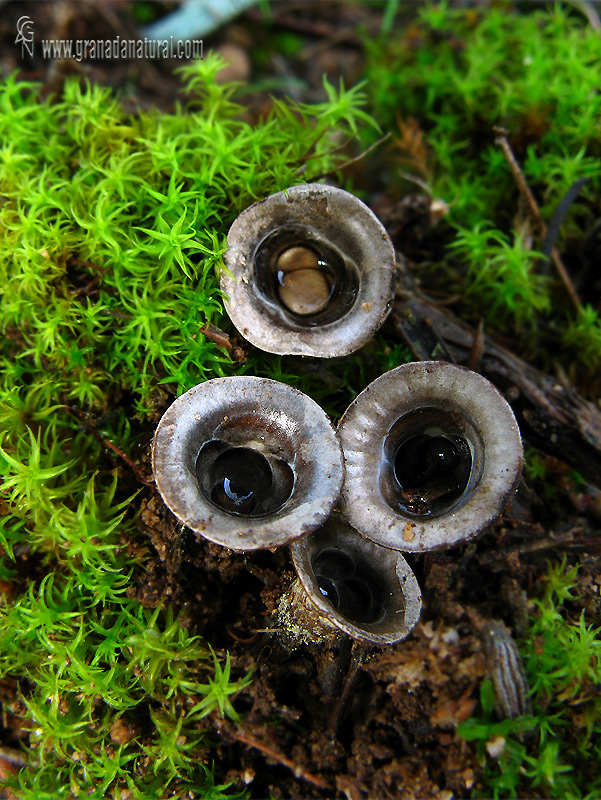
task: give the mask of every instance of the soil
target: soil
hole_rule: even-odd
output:
[[[551,510],[524,480],[504,516],[477,542],[448,552],[408,558],[421,584],[424,606],[421,621],[405,642],[386,648],[366,648],[336,635],[312,645],[296,641],[278,623],[277,605],[295,577],[287,550],[241,555],[198,539],[175,520],[151,486],[143,488],[138,541],[130,546],[148,548],[147,572],[139,577],[131,593],[150,608],[166,598],[185,614],[184,623],[201,632],[219,655],[229,651],[235,677],[253,669],[253,683],[239,694],[234,704],[244,717],[236,726],[215,716],[205,722],[216,744],[215,759],[225,780],[247,789],[251,798],[434,798],[444,800],[471,796],[481,784],[482,767],[473,744],[458,737],[455,726],[478,710],[479,685],[491,668],[483,635],[482,620],[501,620],[516,637],[524,631],[528,600],[545,570],[545,557],[565,551],[578,560],[584,531],[599,525],[601,506],[598,493],[589,486],[575,495],[566,464],[547,458],[558,500]],[[285,91],[302,101],[323,100],[322,75],[337,83],[341,75],[350,86],[360,77],[363,57],[356,31],[358,24],[377,31],[382,15],[375,7],[334,3],[284,2],[272,5],[272,25],[302,38],[303,46],[293,59],[269,51],[269,30],[257,9],[249,11],[205,41],[205,49],[222,48],[234,61],[233,76],[258,82],[277,77]],[[39,36],[90,38],[135,35],[137,22],[134,2],[4,2],[0,28],[0,53],[3,72],[19,69],[23,78],[43,81],[48,92],[56,91],[69,73],[118,88],[127,106],[172,108],[179,83],[172,70],[181,62],[46,63],[36,59],[24,65],[14,42],[17,18],[29,13]],[[405,247],[416,258],[433,256],[426,246],[429,214],[417,200],[406,200],[385,220],[393,233],[401,217]],[[582,603],[598,614],[599,590],[589,561],[580,572]],[[386,208],[382,178],[369,176],[370,164],[356,166],[359,181],[371,191],[371,206]],[[116,744],[125,742],[144,727],[144,720],[126,717],[111,733]],[[138,453],[138,475],[122,464],[122,477],[139,488],[139,474],[150,476],[149,451]],[[270,97],[259,89],[243,97],[251,115],[267,107]],[[15,684],[2,685],[2,700],[9,700]],[[175,5],[161,2],[154,12],[165,14]],[[170,400],[166,395],[157,411],[157,420]],[[17,724],[17,717],[3,721],[6,730]],[[440,247],[440,238],[434,235],[430,247]],[[148,424],[148,443],[154,427]]]

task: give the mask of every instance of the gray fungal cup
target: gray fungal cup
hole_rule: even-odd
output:
[[[334,514],[323,526],[291,544],[291,554],[298,578],[280,605],[279,620],[289,634],[298,639],[318,641],[344,633],[356,640],[381,645],[393,644],[405,638],[418,621],[421,610],[421,593],[416,579],[407,562],[400,554],[363,538],[338,514]]]
[[[240,376],[210,380],[197,386],[182,395],[167,409],[156,430],[153,446],[153,468],[157,487],[165,503],[182,523],[201,536],[229,548],[242,551],[280,546],[320,526],[328,517],[339,496],[343,475],[342,453],[337,433],[324,411],[310,398],[294,388],[266,378]]]
[[[346,464],[340,509],[361,534],[382,545],[399,551],[418,552],[449,548],[477,536],[497,519],[514,493],[521,474],[523,451],[518,425],[510,407],[498,391],[483,377],[463,367],[445,362],[418,362],[404,365],[384,374],[367,387],[348,408],[338,425]]]
[[[228,249],[225,255],[226,272],[221,276],[221,288],[227,297],[226,310],[237,330],[256,347],[271,353],[329,357],[342,356],[357,350],[371,338],[389,313],[394,289],[395,252],[385,229],[373,213],[356,197],[338,188],[317,184],[306,184],[277,193],[249,207],[235,221],[228,234]]]

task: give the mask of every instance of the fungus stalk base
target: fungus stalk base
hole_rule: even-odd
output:
[[[339,638],[341,634],[340,629],[329,622],[322,612],[310,599],[300,580],[295,579],[287,591],[282,596],[277,607],[277,620],[280,631],[280,635],[286,644],[292,647],[310,643],[319,644],[332,642]]]

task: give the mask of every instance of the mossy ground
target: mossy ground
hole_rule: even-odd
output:
[[[259,353],[242,344],[230,353],[202,333],[210,322],[229,330],[217,284],[227,229],[242,208],[275,191],[325,175],[390,209],[423,182],[426,214],[406,224],[396,241],[423,287],[457,297],[455,309],[469,319],[485,318],[488,327],[547,370],[555,365],[593,396],[600,357],[598,290],[591,260],[599,245],[599,37],[578,14],[559,5],[513,12],[505,5],[466,12],[444,3],[400,10],[391,35],[395,3],[386,4],[382,38],[365,49],[365,85],[351,89],[328,84],[319,104],[275,100],[261,119],[234,101],[235,87],[216,83],[220,60],[212,56],[183,70],[181,102],[171,112],[127,110],[111,90],[71,78],[58,96],[44,97],[40,86],[10,75],[0,88],[0,284],[2,293],[0,414],[1,608],[0,661],[4,743],[26,749],[29,766],[7,776],[6,788],[19,798],[116,797],[332,796],[417,796],[595,796],[599,791],[599,684],[598,587],[594,554],[550,564],[517,554],[524,540],[579,525],[594,530],[594,492],[562,465],[532,451],[514,508],[476,547],[416,562],[426,602],[423,624],[406,643],[374,656],[360,676],[337,741],[323,731],[333,703],[320,697],[316,654],[307,649],[290,652],[264,629],[290,572],[286,553],[235,556],[211,545],[201,548],[170,517],[152,490],[148,450],[156,421],[172,398],[204,379],[247,371],[292,383],[312,395],[335,419],[370,379],[408,359],[409,353],[385,332],[355,356],[323,365]],[[469,610],[506,620],[518,635],[535,702],[532,718],[502,722],[493,715],[480,642],[470,622]],[[518,203],[518,190],[491,134],[492,125],[504,125],[547,219],[576,179],[590,178],[561,228],[558,243],[582,296],[582,311],[574,312],[537,254],[541,238]],[[235,736],[236,724],[243,735],[302,766],[299,783],[281,761],[272,766]],[[394,139],[347,170],[337,169],[359,149],[377,138],[371,118]],[[450,212],[435,224],[428,211],[435,199],[446,202]],[[514,547],[514,558],[494,560],[497,549]],[[492,758],[489,743],[503,738],[505,747]],[[315,772],[331,788],[324,790],[306,777]],[[290,59],[299,44],[288,41]]]

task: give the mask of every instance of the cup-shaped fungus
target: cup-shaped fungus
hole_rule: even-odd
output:
[[[382,323],[389,312],[393,293],[395,258],[394,248],[382,224],[362,202],[348,192],[327,185],[307,184],[274,194],[246,209],[234,222],[228,234],[228,249],[225,255],[226,272],[221,276],[221,288],[227,297],[226,310],[238,331],[255,346],[271,353],[330,357],[346,355],[365,344]]]
[[[323,410],[311,399],[296,389],[266,378],[239,376],[211,380],[197,386],[180,396],[165,412],[156,430],[153,446],[153,467],[157,487],[165,503],[182,523],[205,538],[234,550],[274,548],[316,528],[326,520],[338,498],[343,478],[342,453],[337,433]]]
[[[317,641],[342,632],[357,640],[382,645],[395,643],[405,638],[418,621],[421,610],[421,593],[416,579],[408,564],[401,554],[363,538],[338,514],[333,514],[322,527],[291,544],[291,554],[298,578],[280,604],[280,619],[289,634],[296,638]]]
[[[485,529],[499,516],[514,492],[521,472],[523,452],[519,429],[511,408],[500,394],[485,378],[463,367],[444,362],[416,362],[401,366],[386,373],[369,385],[347,409],[338,426],[345,459],[345,475],[340,508],[353,526],[365,536],[389,548],[416,552],[448,548],[473,538]]]

